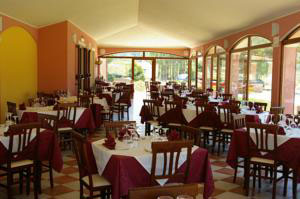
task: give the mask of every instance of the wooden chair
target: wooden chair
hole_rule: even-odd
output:
[[[185,183],[186,183],[189,173],[190,164],[191,158],[191,153],[193,145],[193,141],[189,140],[191,141],[180,141],[158,142],[152,142],[152,158],[151,175],[151,179],[150,184],[152,185],[156,185],[157,181],[156,180],[168,179],[172,179],[181,180],[178,182]],[[179,159],[181,152],[183,148],[187,148],[186,161],[186,167],[184,171],[183,172],[179,172]],[[159,154],[163,154],[163,170],[162,174],[156,174],[157,160],[157,155]],[[169,154],[169,159],[168,157]],[[169,168],[168,170],[166,169]]]
[[[73,135],[72,134],[74,152],[75,154],[79,170],[80,193],[80,198],[84,198],[83,195],[83,189],[84,187],[88,189],[89,191],[89,198],[93,198],[101,196],[101,199],[105,197],[109,198],[111,194],[111,184],[104,177],[99,175],[100,174],[93,174],[92,170],[89,163],[89,160],[87,152],[87,141],[83,136],[78,133],[74,131],[72,131]],[[96,195],[93,194],[97,191],[100,191],[100,194]]]
[[[109,113],[111,117],[111,121],[113,120],[113,116],[115,112],[118,116],[118,119],[120,122],[123,111],[123,107],[119,104],[121,103],[119,102],[120,103],[116,102],[116,97],[117,95],[121,95],[121,92],[117,91],[119,92],[113,92],[112,95],[112,105],[110,107],[110,111]]]
[[[120,129],[129,124],[131,124],[136,125],[136,121],[119,121],[109,122],[105,121],[104,123],[105,133],[106,131],[106,136],[107,136],[112,132],[114,135],[114,137],[118,137],[118,132],[119,134]]]
[[[252,175],[253,179],[253,185],[252,194],[253,196],[255,191],[256,177],[260,178],[259,179],[259,187],[261,187],[261,179],[262,177],[261,172],[261,168],[265,167],[266,168],[271,168],[271,177],[264,177],[272,180],[273,184],[272,199],[275,199],[276,195],[276,182],[283,178],[277,178],[278,167],[283,165],[277,160],[276,155],[278,145],[277,140],[277,135],[279,127],[277,125],[273,125],[253,123],[246,123],[247,131],[247,145],[249,152],[247,158],[246,156],[245,175],[246,194],[248,197],[249,191],[249,180]],[[272,158],[268,159],[256,154],[266,153],[270,154]],[[254,135],[254,140],[255,144],[253,145],[251,142],[251,135],[250,137],[251,131]],[[268,138],[273,137],[271,140]],[[269,146],[273,145],[272,148]]]
[[[232,100],[232,94],[227,94],[224,93],[220,95],[222,96],[224,100]]]
[[[263,102],[254,102],[254,107],[257,106],[262,107],[262,108],[265,112],[267,109],[268,104]]]
[[[143,103],[145,107],[148,107],[149,112],[151,115],[153,119],[145,121],[145,136],[150,135],[151,131],[151,126],[158,126],[159,124],[159,122],[157,120],[160,115],[158,101],[156,100],[143,100]]]
[[[142,187],[131,189],[129,191],[129,199],[157,199],[159,195],[160,196],[171,196],[175,198],[179,195],[188,195],[193,197],[194,199],[199,193],[199,189],[197,184],[185,184],[183,185],[177,185],[157,187]]]
[[[246,116],[243,114],[237,114],[233,116],[233,123],[234,127],[233,125],[234,130],[239,129],[245,128],[246,126]],[[234,174],[233,183],[237,182],[236,181],[237,174],[238,168],[244,168],[242,169],[246,168],[244,166],[244,157],[243,160],[237,162],[237,164],[235,168],[234,169]]]
[[[182,125],[180,129],[181,133],[181,137],[187,140],[192,140],[194,141],[194,145],[196,145],[200,146],[201,140],[203,144],[204,142],[204,135],[202,131],[200,129],[191,127],[186,125]]]
[[[145,85],[146,93],[147,96],[150,96],[150,86],[149,81],[145,81]]]
[[[38,190],[40,186],[40,180],[39,173],[40,175],[39,166],[39,157],[38,150],[39,152],[39,147],[40,123],[30,123],[26,124],[19,124],[10,126],[8,131],[9,141],[8,151],[7,156],[7,160],[6,164],[0,165],[0,170],[4,171],[7,178],[7,185],[0,184],[7,189],[7,193],[8,199],[12,199],[12,192],[11,188],[13,184],[13,174],[19,173],[20,177],[19,184],[20,182],[20,192],[22,192],[23,182],[23,172],[25,172],[27,184],[26,189],[27,195],[29,195],[30,189],[30,179],[32,174],[31,172],[33,167],[34,173],[34,198],[38,198]],[[30,144],[33,150],[32,159],[22,158],[22,154]],[[35,141],[31,143],[31,137],[35,135]]]
[[[173,101],[171,101],[165,100],[164,105],[165,103],[165,112],[166,112],[177,107],[178,103],[177,103]]]
[[[64,103],[62,104],[58,104],[57,109],[57,132],[60,143],[63,147],[65,149],[66,149],[66,145],[69,145],[70,150],[72,146],[72,133],[75,127],[75,124],[77,105],[76,103]]]
[[[270,110],[270,114],[284,114],[285,107],[271,107]]]
[[[57,116],[48,114],[38,113],[38,119],[41,124],[41,128],[42,128],[53,131],[56,135],[57,137]],[[42,173],[49,172],[49,177],[51,189],[52,188],[54,187],[53,176],[53,171],[52,162],[50,158],[49,161],[44,161],[40,164],[46,169],[42,169]],[[52,149],[50,149],[49,157],[50,156],[51,158],[52,154]]]
[[[123,119],[124,115],[124,112],[127,113],[127,120],[129,120],[129,109],[131,106],[131,90],[123,90],[122,95],[121,95],[119,100],[118,100],[117,104],[120,108],[122,111],[121,110],[122,117]]]
[[[78,100],[78,105],[81,107],[89,108],[92,103],[93,105],[93,102],[94,96],[90,95],[79,95],[78,99],[79,101]]]
[[[18,114],[17,113],[16,103],[12,102],[9,102],[8,100],[7,105],[7,110],[10,114],[11,112],[13,116]]]

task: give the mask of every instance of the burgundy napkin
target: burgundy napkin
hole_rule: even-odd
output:
[[[263,111],[261,107],[259,106],[257,106],[255,107],[256,113],[262,113]]]
[[[127,129],[126,128],[122,128],[119,133],[118,135],[118,139],[121,140],[123,140],[123,138],[127,132]]]
[[[19,110],[26,110],[26,108],[25,103],[23,103],[19,105]]]
[[[168,140],[171,141],[173,141],[180,140],[180,136],[178,132],[176,130],[172,130],[169,134],[168,136]]]
[[[115,148],[116,143],[114,138],[110,135],[108,135],[107,138],[103,144],[105,147],[111,150],[114,150]]]

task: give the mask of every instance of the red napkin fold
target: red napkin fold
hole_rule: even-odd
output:
[[[172,130],[169,134],[168,136],[168,140],[171,141],[173,141],[180,140],[180,136],[178,132],[176,130]]]
[[[116,143],[114,138],[110,135],[108,135],[107,138],[103,144],[105,147],[111,150],[114,150],[115,148]]]
[[[19,105],[19,110],[26,110],[26,108],[25,103],[23,103]]]

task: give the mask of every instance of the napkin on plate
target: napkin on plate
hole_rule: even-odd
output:
[[[111,150],[114,150],[116,145],[115,139],[110,135],[108,135],[107,138],[103,144],[105,147]]]
[[[172,130],[169,134],[168,136],[168,140],[171,141],[173,141],[180,140],[180,136],[178,132],[176,130]]]

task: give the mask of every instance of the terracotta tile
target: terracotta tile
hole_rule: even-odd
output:
[[[61,172],[61,173],[66,174],[78,173],[78,169],[74,167],[70,166],[72,167],[68,167],[64,168],[63,169]]]
[[[214,193],[213,191],[212,197],[215,197],[225,192],[224,190],[219,189],[215,188]]]
[[[42,193],[46,194],[50,196],[56,196],[67,193],[74,191],[74,190],[71,189],[62,185],[57,185],[59,186],[55,186],[52,190],[50,187],[46,189],[42,190]]]
[[[71,182],[77,181],[79,180],[75,178],[70,176],[62,176],[54,178],[54,182],[58,184],[63,184]]]
[[[77,165],[77,161],[75,160],[69,160],[63,163],[70,166],[72,166]]]
[[[221,168],[223,169],[216,170],[213,172],[218,172],[224,174],[230,175],[234,175],[234,170],[229,168]],[[240,172],[239,170],[238,172]]]
[[[244,178],[238,177],[237,176],[236,181],[234,184],[239,184],[237,185],[243,186],[244,180]],[[229,182],[229,183],[233,183],[233,176],[230,176],[230,177],[222,179],[222,181]]]
[[[223,161],[213,161],[215,162],[211,162],[211,164],[217,166],[221,167],[225,167],[229,165],[225,162]]]

